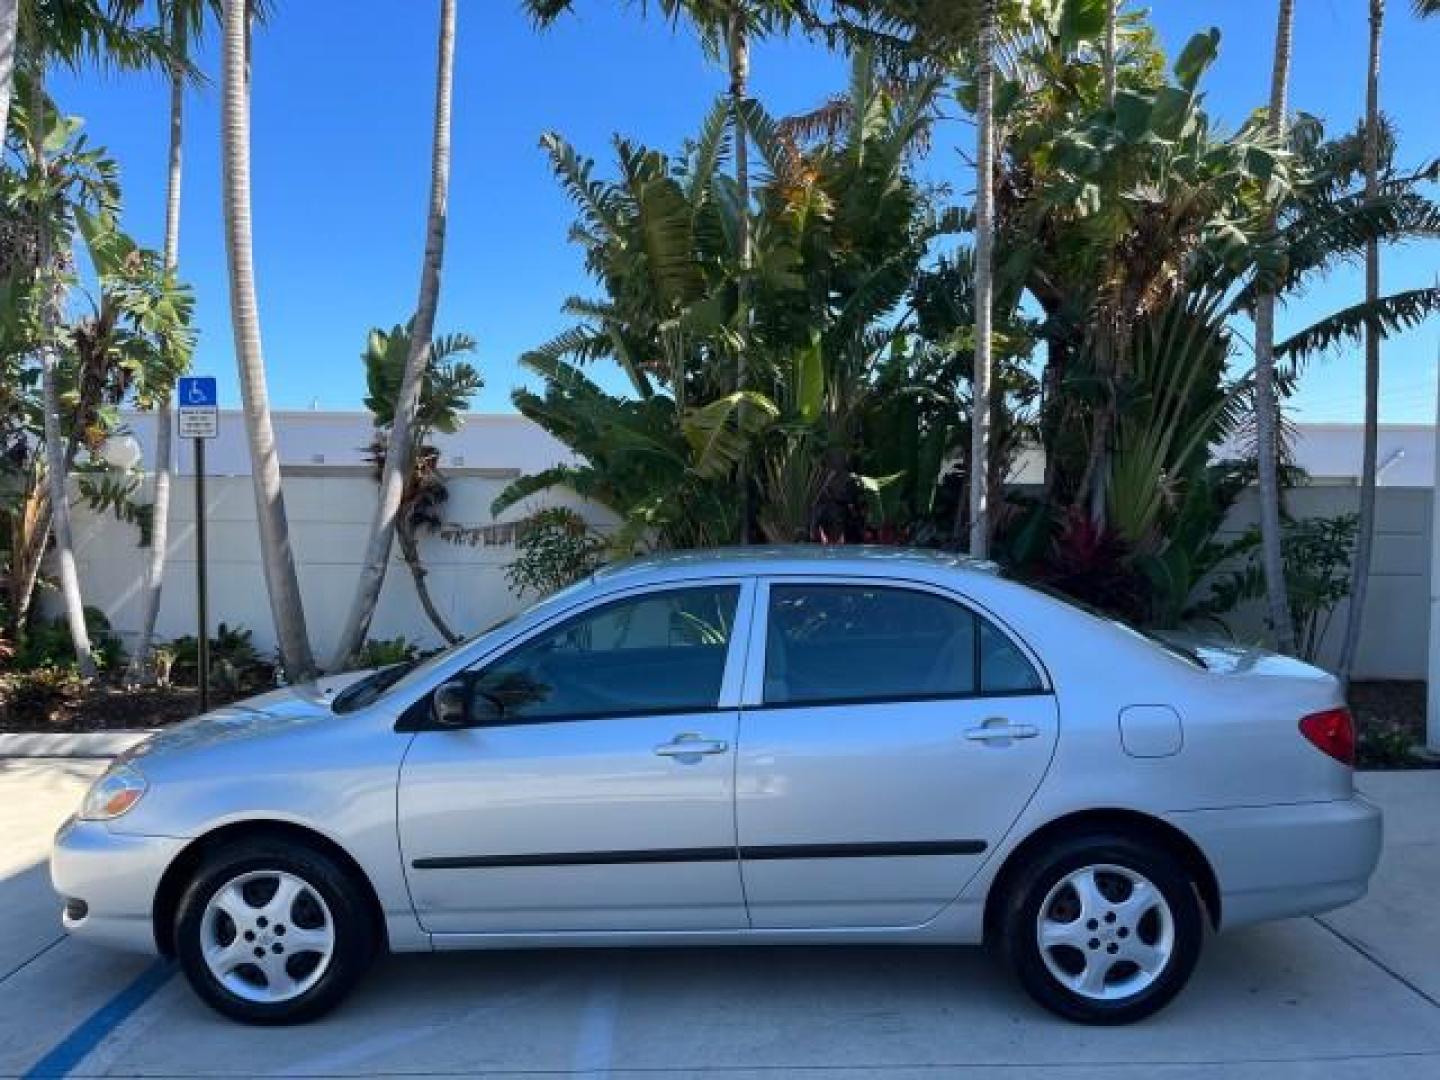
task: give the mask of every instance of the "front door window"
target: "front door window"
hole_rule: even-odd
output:
[[[737,604],[738,585],[721,585],[659,592],[619,600],[594,608],[524,643],[477,674],[472,690],[500,708],[501,724],[676,712],[714,708],[718,701]]]

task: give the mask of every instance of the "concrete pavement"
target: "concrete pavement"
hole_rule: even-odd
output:
[[[1144,1024],[1117,1030],[1076,1028],[1039,1012],[981,950],[953,948],[768,948],[720,950],[528,952],[384,958],[362,989],[332,1017],[306,1027],[266,1030],[234,1026],[198,1004],[180,977],[141,958],[112,954],[63,937],[42,864],[49,836],[101,765],[97,762],[0,760],[0,1043],[0,1075],[23,1075],[41,1062],[53,1076],[524,1076],[773,1078],[778,1076],[1155,1078],[1159,1079],[1430,1078],[1440,1075],[1440,908],[1431,897],[1440,880],[1440,773],[1367,774],[1360,785],[1387,809],[1387,849],[1369,898],[1340,912],[1213,937],[1192,984],[1168,1010]]]

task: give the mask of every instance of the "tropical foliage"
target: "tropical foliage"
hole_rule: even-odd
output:
[[[580,462],[521,479],[496,501],[497,511],[557,483],[606,505],[623,518],[616,549],[713,545],[737,535],[736,471],[748,459],[759,535],[770,541],[886,541],[960,546],[968,528],[975,312],[969,211],[915,178],[937,107],[948,93],[973,103],[972,69],[912,61],[898,73],[864,47],[855,51],[850,88],[806,115],[774,120],[750,101],[744,124],[768,171],[744,205],[726,174],[726,102],[718,102],[693,140],[673,156],[617,138],[614,168],[604,171],[555,134],[543,143],[579,214],[572,234],[602,295],[566,303],[577,324],[523,358],[545,389],[516,392],[515,405],[574,449]],[[1227,509],[1255,476],[1255,464],[1214,462],[1218,444],[1252,441],[1254,383],[1242,328],[1262,290],[1287,298],[1374,243],[1435,235],[1440,218],[1424,187],[1435,168],[1399,169],[1387,137],[1386,182],[1374,195],[1364,192],[1360,133],[1328,138],[1318,120],[1302,114],[1279,142],[1259,115],[1228,132],[1206,114],[1202,82],[1221,45],[1215,30],[1197,34],[1169,64],[1140,15],[1119,20],[1113,95],[1105,92],[1105,4],[1057,1],[1006,14],[995,99],[997,134],[993,336],[996,386],[986,469],[1004,501],[989,510],[997,556],[1021,572],[1156,626],[1217,618],[1226,600],[1198,587],[1245,546],[1216,539]],[[1280,389],[1291,387],[1309,358],[1372,327],[1383,334],[1414,325],[1440,303],[1440,291],[1421,288],[1335,312],[1277,342]],[[853,5],[847,36],[894,44],[920,24],[894,5]],[[742,279],[749,284],[747,392],[733,393],[742,314],[735,300]],[[1005,488],[1028,446],[1039,445],[1045,468],[1036,485]],[[590,371],[599,362],[618,365],[630,391],[609,394]],[[741,266],[734,243],[739,215],[751,223],[753,266]]]
[[[597,157],[553,131],[540,144],[576,215],[570,234],[592,287],[563,304],[570,326],[520,357],[531,378],[513,405],[572,451],[559,465],[509,483],[491,509],[527,511],[507,577],[516,593],[549,593],[618,554],[741,542],[898,543],[986,552],[1019,575],[1157,628],[1218,623],[1235,605],[1266,597],[1273,640],[1313,655],[1339,600],[1354,591],[1345,662],[1353,659],[1373,531],[1375,397],[1382,341],[1435,314],[1440,287],[1381,292],[1378,261],[1391,244],[1440,235],[1439,163],[1406,153],[1378,103],[1382,3],[1371,2],[1366,117],[1356,130],[1332,130],[1287,102],[1294,0],[1280,0],[1269,105],[1231,127],[1210,115],[1204,86],[1223,42],[1204,28],[1168,57],[1145,11],[1113,0],[659,0],[629,8],[689,27],[728,78],[683,145],[654,148],[621,134]],[[115,668],[116,640],[85,606],[68,521],[73,498],[153,533],[135,670],[147,664],[168,551],[171,387],[194,353],[193,296],[177,275],[182,104],[206,30],[218,32],[225,218],[232,320],[266,580],[282,668],[293,678],[315,670],[286,519],[268,398],[249,222],[251,49],[260,0],[14,0],[0,30],[0,129],[0,542],[4,584],[0,659]],[[336,663],[409,656],[404,638],[367,637],[394,535],[421,603],[442,637],[457,637],[428,592],[419,539],[442,524],[448,491],[433,436],[456,430],[481,382],[466,335],[435,333],[447,212],[456,3],[440,0],[425,255],[413,318],[370,334],[362,360],[381,493]],[[1284,399],[1316,357],[1364,344],[1368,446],[1359,518],[1296,521],[1287,514]],[[158,69],[170,80],[166,230],[158,252],[127,231],[116,164],[46,90],[50,71]],[[764,37],[803,33],[850,58],[849,85],[816,88],[813,110],[774,116],[750,90],[751,45]],[[123,406],[160,410],[152,487],[102,464]],[[1273,313],[1340,265],[1366,264],[1366,293],[1279,337]],[[620,524],[600,534],[577,512],[533,505],[561,486],[609,510]],[[1221,532],[1229,510],[1259,480],[1262,530],[1236,537]],[[975,160],[954,156],[946,123],[958,114],[975,121]],[[539,29],[569,16],[574,0],[519,0]],[[222,627],[247,677],[262,677],[248,636]],[[56,583],[63,622],[37,618],[35,595]],[[184,642],[155,654],[154,671],[186,666]]]

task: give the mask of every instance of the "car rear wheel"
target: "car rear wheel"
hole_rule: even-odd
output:
[[[333,1008],[357,982],[375,951],[375,934],[371,916],[349,874],[325,854],[285,840],[253,840],[222,848],[205,859],[181,898],[175,929],[175,950],[189,982],[202,999],[224,1015],[247,1023],[282,1024],[310,1020]]]
[[[1165,1006],[1186,983],[1196,964],[1204,932],[1202,910],[1194,885],[1178,861],[1161,848],[1120,835],[1096,834],[1063,840],[1030,862],[1015,879],[1006,900],[1003,946],[1022,985],[1036,1001],[1063,1017],[1088,1024],[1124,1024],[1147,1017]]]

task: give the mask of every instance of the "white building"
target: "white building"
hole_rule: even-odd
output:
[[[448,624],[460,633],[476,632],[525,603],[507,587],[503,568],[514,558],[513,537],[505,530],[484,530],[479,527],[520,520],[537,506],[518,506],[496,519],[490,511],[492,501],[512,479],[571,459],[566,448],[524,417],[508,414],[469,416],[461,432],[435,437],[448,487],[445,536],[429,535],[421,540],[428,587]],[[373,437],[370,413],[275,412],[273,416],[284,484],[286,510],[304,602],[307,627],[318,658],[329,659],[353,592],[374,506],[376,479],[365,452]],[[220,416],[220,434],[206,446],[209,597],[212,626],[221,622],[250,629],[259,648],[274,649],[273,625],[261,565],[248,451],[242,415],[226,410]],[[77,553],[86,602],[101,609],[128,645],[138,636],[147,551],[139,547],[135,528],[77,508]],[[193,451],[188,440],[180,440],[173,496],[167,572],[157,630],[161,639],[195,632],[195,577]],[[418,603],[411,578],[396,550],[372,625],[373,637],[401,636],[431,647],[442,642]],[[153,445],[154,415],[138,413],[125,416],[125,425],[144,451]],[[608,514],[564,491],[544,503],[571,505],[602,527],[612,522]]]

